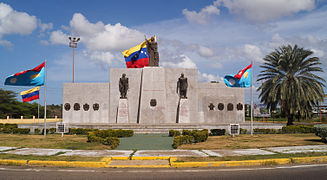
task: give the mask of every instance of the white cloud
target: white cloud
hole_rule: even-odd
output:
[[[132,47],[138,44],[144,40],[144,34],[136,30],[125,27],[118,23],[114,25],[109,25],[111,24],[104,25],[101,21],[94,24],[89,22],[83,15],[79,13],[75,13],[71,21],[70,22],[70,26],[72,34],[81,38],[81,41],[85,44],[87,48],[91,50],[114,51],[122,51]]]
[[[0,3],[0,41],[1,41],[0,45],[3,45],[8,46],[12,45],[9,41],[3,40],[1,40],[2,37],[7,34],[17,34],[26,35],[31,33],[36,29],[37,25],[37,20],[35,16],[31,16],[28,14],[24,12],[19,12],[12,9],[12,7],[4,3]]]
[[[206,6],[206,7],[200,10],[200,12],[192,11],[185,9],[181,12],[185,15],[186,19],[190,22],[193,22],[201,24],[207,24],[209,20],[212,15],[218,15],[220,14],[220,10],[215,6],[213,5],[209,5],[211,6]]]
[[[212,57],[214,54],[212,50],[206,47],[200,45],[199,48],[199,55],[203,56],[204,57]]]
[[[0,38],[0,45],[8,47],[10,47],[14,45],[9,41],[5,40],[1,40]]]
[[[51,30],[53,27],[53,23],[49,23],[45,24],[47,23],[44,24],[40,22],[39,25],[41,33],[42,32],[43,32],[47,30]]]
[[[245,44],[243,50],[243,51],[245,55],[248,59],[253,60],[258,62],[262,62],[264,60],[262,59],[264,56],[262,52],[261,52],[260,48],[254,45],[249,44]]]
[[[160,64],[164,67],[179,68],[197,68],[196,64],[187,56],[183,54],[178,57],[176,57],[176,60],[178,60],[178,62],[163,62]]]
[[[56,30],[58,31],[53,31],[50,36],[50,40],[49,41],[53,44],[68,44],[69,42],[68,35],[64,33],[60,30]]]
[[[228,8],[231,13],[239,15],[240,17],[244,17],[254,22],[261,22],[273,20],[280,18],[284,16],[288,16],[292,15],[301,11],[312,11],[315,7],[315,0],[217,0],[215,4],[220,4]]]
[[[312,52],[313,50],[314,55],[313,53],[314,56],[323,57],[324,55],[324,51],[316,49],[311,49]]]
[[[199,71],[199,81],[205,82],[209,82],[213,81],[222,82],[223,80],[223,78],[217,75],[210,74],[204,73],[200,73]]]
[[[114,56],[111,52],[95,51],[83,51],[84,55],[90,57],[90,59],[101,62],[102,63],[109,65],[111,64],[114,58]]]
[[[44,45],[49,45],[49,42],[46,40],[40,40],[40,43]]]

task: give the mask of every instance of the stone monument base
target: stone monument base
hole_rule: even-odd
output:
[[[180,99],[179,108],[178,123],[190,123],[190,116],[189,103],[188,99]]]
[[[117,115],[117,123],[129,123],[129,117],[128,113],[129,115],[128,106],[128,100],[126,99],[119,99],[119,103]]]

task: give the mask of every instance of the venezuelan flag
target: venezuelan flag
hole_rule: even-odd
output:
[[[23,91],[20,93],[22,97],[23,101],[24,102],[28,102],[34,100],[39,99],[39,87],[34,87],[36,88],[29,89],[31,90]]]
[[[227,75],[224,77],[224,81],[227,86],[230,87],[251,87],[251,78],[252,64],[248,66],[240,71],[239,72],[238,74],[234,75]]]
[[[42,63],[42,64],[38,66],[33,69],[28,70],[17,73],[10,76],[6,78],[5,83],[5,85],[20,86],[40,86],[44,85],[45,79],[45,62]]]
[[[149,65],[149,58],[146,45],[146,41],[145,41],[140,44],[128,50],[123,51],[122,54],[124,55],[126,63],[127,68],[141,68]],[[151,39],[147,40],[150,41],[151,41]]]

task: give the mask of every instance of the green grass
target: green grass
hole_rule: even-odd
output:
[[[201,161],[234,161],[251,160],[268,159],[285,158],[304,157],[324,156],[327,156],[327,152],[316,152],[314,153],[303,153],[289,154],[285,154],[279,153],[271,155],[260,155],[240,156],[235,156],[215,157],[211,156],[207,157],[180,157],[176,160],[184,162]]]
[[[55,156],[57,155],[49,156],[45,156],[27,155],[22,155],[10,154],[0,153],[0,159],[5,159],[22,160],[35,160],[52,161],[99,161],[103,158],[101,157],[91,157],[73,156]]]
[[[85,150],[102,150],[109,149],[111,148],[100,143],[87,143],[87,137],[84,135],[65,135],[62,138],[60,134],[49,134],[45,139],[43,135],[27,135],[5,134],[0,134],[0,146],[14,147],[21,148],[25,147],[32,148],[42,148],[65,149],[69,149],[78,150],[76,149]]]
[[[117,149],[118,150],[164,150],[168,150],[173,149],[172,147],[173,139],[172,137],[168,137],[168,134],[134,134],[134,136],[126,138],[120,138],[120,144]]]

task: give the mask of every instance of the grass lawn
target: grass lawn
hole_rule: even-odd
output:
[[[325,152],[316,152],[314,153],[305,153],[287,154],[277,153],[273,155],[260,155],[240,156],[235,156],[215,157],[178,157],[177,161],[181,162],[185,162],[200,161],[200,162],[205,161],[236,161],[251,160],[270,159],[285,158],[304,157],[324,156],[327,156],[327,153]]]
[[[111,148],[100,143],[87,143],[87,137],[82,135],[64,135],[64,137],[60,137],[62,136],[58,134],[49,134],[45,139],[43,135],[27,135],[5,134],[0,134],[0,146],[14,147],[23,148],[21,147],[36,148],[42,148],[65,149],[70,149],[77,150],[75,149],[86,150],[102,150],[109,149]]]
[[[261,134],[252,136],[247,134],[236,136],[234,138],[228,135],[222,136],[209,136],[208,140],[205,142],[193,144],[188,144],[179,146],[178,149],[236,149],[259,148],[269,147],[288,146],[312,145],[321,145],[326,144],[321,141],[321,138],[317,136],[312,133],[308,134]]]
[[[7,159],[24,160],[34,160],[51,161],[99,161],[104,157],[95,157],[69,156],[55,156],[57,155],[50,156],[46,156],[28,155],[22,155],[10,154],[0,153],[0,159]]]

